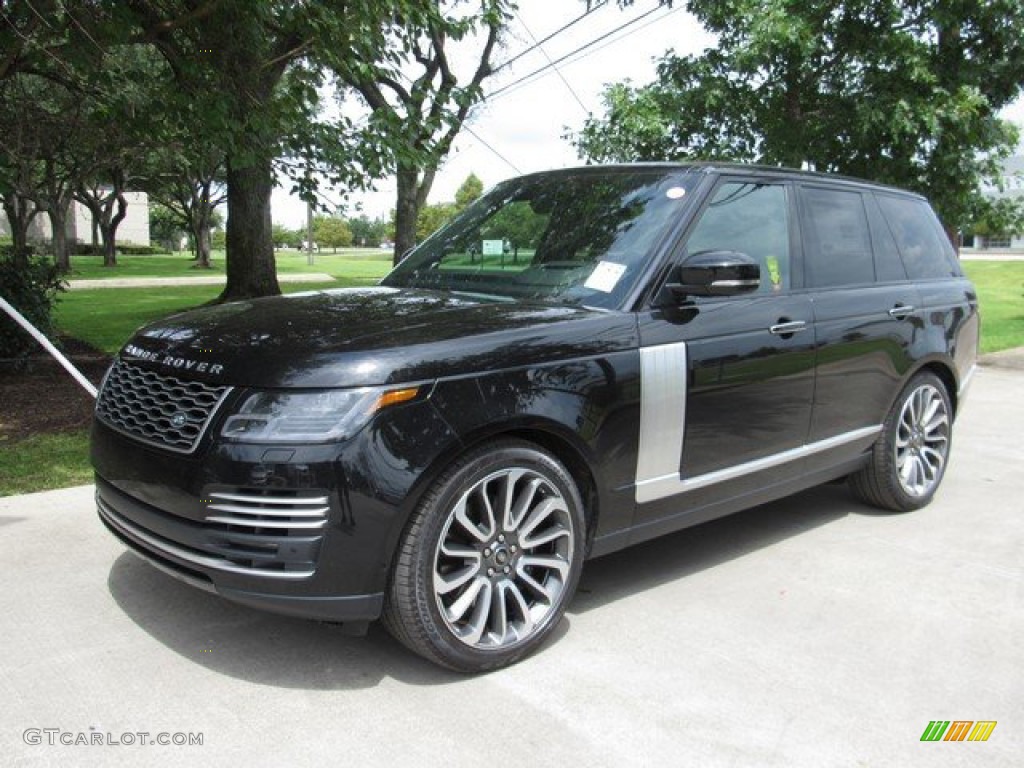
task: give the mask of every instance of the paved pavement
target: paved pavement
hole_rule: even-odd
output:
[[[5,585],[0,600],[0,752],[5,766],[270,765],[477,766],[481,764],[541,766],[1019,766],[1024,749],[1024,474],[1024,374],[998,362],[980,369],[957,427],[953,460],[938,499],[928,509],[908,515],[881,515],[853,501],[844,486],[827,486],[592,562],[585,566],[581,589],[552,643],[516,667],[473,679],[450,674],[410,656],[377,627],[365,638],[350,638],[334,627],[255,612],[182,585],[128,554],[96,521],[88,487],[0,500]],[[987,742],[920,742],[931,720],[995,720],[998,724]],[[202,734],[202,746],[149,746],[159,734]],[[144,745],[60,746],[60,740],[138,741],[145,731]]]
[[[192,285],[220,285],[225,283],[226,279],[225,274],[178,277],[151,277],[84,279],[68,280],[69,290],[82,289],[132,287],[150,287]],[[310,282],[331,282],[336,278],[326,273],[286,273],[276,275],[279,282],[303,283]]]

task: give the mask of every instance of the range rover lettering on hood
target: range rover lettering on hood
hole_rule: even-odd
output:
[[[214,375],[222,374],[224,370],[224,365],[209,361],[203,361],[165,354],[160,352],[146,350],[135,345],[129,344],[124,349],[122,353],[126,356],[168,368],[192,371]]]

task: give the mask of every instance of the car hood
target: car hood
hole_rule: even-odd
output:
[[[636,324],[632,315],[573,307],[500,301],[468,295],[378,287],[314,292],[222,304],[175,315],[141,328],[119,354],[123,360],[169,375],[227,385],[273,388],[348,387],[393,384],[605,354],[637,347]]]

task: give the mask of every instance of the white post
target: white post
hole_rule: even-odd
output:
[[[0,297],[0,307],[50,353],[87,392],[95,399],[98,395],[97,390],[71,362],[40,332],[11,305],[2,297]]]

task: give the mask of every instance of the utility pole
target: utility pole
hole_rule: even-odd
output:
[[[313,205],[312,198],[306,200],[307,216],[307,230],[306,234],[307,256],[307,264],[310,266],[314,265],[313,243]],[[306,170],[307,184],[311,181],[312,171],[312,163],[311,158],[307,156],[307,166]]]
[[[313,240],[313,204],[307,200],[307,264],[311,266],[314,265]]]

